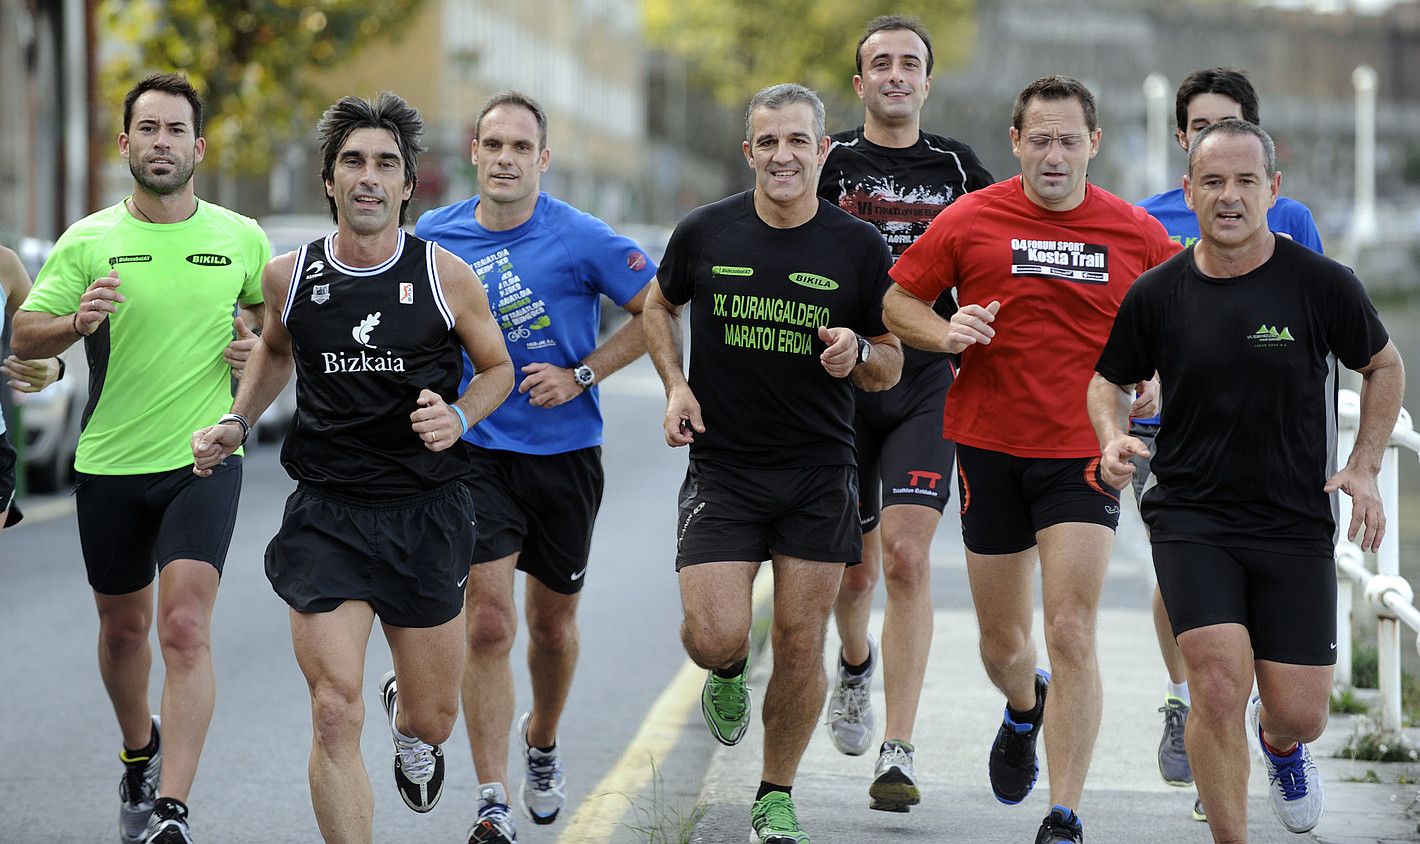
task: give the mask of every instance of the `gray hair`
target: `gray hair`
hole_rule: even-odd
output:
[[[1238,118],[1226,118],[1214,122],[1201,130],[1195,135],[1188,149],[1188,175],[1192,177],[1198,151],[1204,141],[1215,134],[1234,136],[1250,136],[1255,138],[1261,143],[1265,164],[1265,174],[1269,179],[1277,172],[1275,144],[1269,134],[1253,123]]]
[[[753,96],[745,113],[745,139],[752,142],[752,116],[755,111],[761,108],[777,110],[796,103],[808,104],[812,110],[814,121],[814,138],[816,142],[825,137],[825,108],[821,99],[814,91],[802,85],[794,83],[782,83],[764,88]]]

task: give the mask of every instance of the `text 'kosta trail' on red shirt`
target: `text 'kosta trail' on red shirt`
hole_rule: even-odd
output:
[[[993,324],[996,334],[989,345],[972,345],[963,351],[961,371],[949,392],[944,420],[944,437],[963,444],[1024,457],[1066,458],[1092,456],[1100,450],[1086,411],[1086,389],[1125,291],[1142,272],[1166,259],[1181,249],[1145,211],[1091,184],[1081,205],[1067,212],[1050,212],[1028,200],[1017,176],[961,197],[937,216],[923,236],[904,252],[889,273],[897,284],[920,299],[933,302],[945,289],[954,287],[959,305],[1002,302]]]

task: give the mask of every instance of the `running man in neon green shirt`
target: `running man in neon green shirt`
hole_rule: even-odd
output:
[[[142,79],[124,99],[124,127],[117,144],[136,181],[133,195],[74,224],[60,239],[15,320],[13,346],[20,357],[54,356],[82,337],[91,366],[90,395],[76,457],[76,500],[81,544],[100,619],[100,670],[123,736],[120,826],[123,841],[180,844],[190,842],[186,802],[214,706],[215,681],[210,652],[210,618],[233,529],[241,478],[241,456],[233,455],[203,483],[193,474],[189,432],[226,411],[261,322],[261,272],[271,248],[256,222],[196,198],[190,179],[204,152],[201,97],[183,76],[165,73]],[[149,631],[154,614],[155,569],[158,631],[166,672],[161,721],[148,709]]]

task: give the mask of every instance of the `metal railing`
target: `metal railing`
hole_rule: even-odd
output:
[[[1344,536],[1351,517],[1351,497],[1339,493],[1339,537],[1336,548],[1338,576],[1336,685],[1347,688],[1352,686],[1352,638],[1354,589],[1360,587],[1365,599],[1377,609],[1378,673],[1381,707],[1377,721],[1381,732],[1398,733],[1402,726],[1401,687],[1401,623],[1416,633],[1416,649],[1420,652],[1420,610],[1413,605],[1414,593],[1410,585],[1400,574],[1399,467],[1401,448],[1420,456],[1420,434],[1414,430],[1408,411],[1401,409],[1377,479],[1387,521],[1387,531],[1380,549],[1370,555]],[[1338,454],[1341,464],[1354,446],[1359,421],[1360,397],[1352,390],[1339,391],[1339,431]]]

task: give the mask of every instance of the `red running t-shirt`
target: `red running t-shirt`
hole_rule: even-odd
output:
[[[996,335],[988,345],[971,345],[963,351],[961,370],[947,395],[943,437],[963,444],[1024,457],[1070,458],[1096,455],[1100,449],[1085,408],[1087,387],[1123,296],[1138,275],[1180,250],[1159,222],[1140,208],[1090,184],[1082,204],[1068,212],[1052,212],[1029,201],[1017,176],[960,197],[937,216],[924,234],[904,252],[889,273],[897,284],[920,299],[933,302],[946,288],[955,288],[959,305],[1001,303],[993,325]]]

